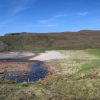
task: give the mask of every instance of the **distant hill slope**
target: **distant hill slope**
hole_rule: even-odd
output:
[[[70,32],[54,33],[29,33],[25,32],[21,33],[14,33],[6,34],[5,36],[1,36],[0,39],[1,42],[0,43],[2,42],[2,47],[1,51],[7,50],[12,51],[19,51],[17,50],[21,51],[26,50],[24,51],[40,50],[57,49],[81,49],[96,48],[100,48],[100,31],[84,30],[82,30],[78,32]]]

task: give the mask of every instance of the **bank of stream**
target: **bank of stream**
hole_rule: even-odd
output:
[[[29,71],[25,73],[21,71],[11,71],[13,72],[9,71],[11,72],[5,71],[3,75],[4,79],[12,81],[17,83],[26,82],[30,82],[39,81],[37,80],[45,78],[48,74],[48,70],[46,66],[45,67],[44,62],[38,61],[34,61],[36,62],[32,64],[28,64],[30,65],[28,66],[30,70],[31,71]]]

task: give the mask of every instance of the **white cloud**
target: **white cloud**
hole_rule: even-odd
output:
[[[13,22],[14,19],[8,19],[0,23],[0,30],[4,28],[10,24],[12,22]]]
[[[36,27],[55,27],[59,25],[59,24],[50,23],[52,24],[48,23],[49,24],[41,24],[37,23],[35,24],[30,24],[25,27],[30,27],[28,28]]]
[[[12,4],[13,8],[12,12],[12,16],[13,16],[31,7],[32,3],[38,0],[17,0],[15,3],[13,0]]]
[[[7,0],[8,5],[4,4],[3,7],[5,7],[5,9],[9,8],[8,9],[9,14],[7,18],[3,20],[0,24],[0,29],[1,29],[7,26],[12,22],[14,21],[14,19],[15,15],[20,13],[21,12],[31,7],[32,4],[36,2],[34,1],[38,1],[36,0]]]
[[[66,14],[58,14],[53,17],[57,18],[69,16]]]
[[[77,14],[80,16],[84,16],[88,15],[88,12],[81,12]]]
[[[32,25],[34,24],[31,24],[32,28],[33,26],[38,27],[55,27],[60,25],[64,23],[65,23],[66,19],[66,18],[70,16],[70,17],[75,16],[84,16],[88,15],[88,12],[82,12],[71,14],[72,13],[68,14],[64,12],[61,12],[49,18],[40,20],[37,20],[36,24]]]
[[[53,27],[58,26],[58,24],[47,24],[48,27]]]
[[[34,26],[38,26],[41,27],[39,26],[47,27],[51,27],[58,26],[64,17],[69,16],[65,13],[59,13],[61,14],[57,14],[55,15],[50,18],[41,20],[38,20],[36,25]]]

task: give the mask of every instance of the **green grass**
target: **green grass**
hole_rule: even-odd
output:
[[[86,51],[90,54],[100,57],[100,49],[89,49]]]
[[[88,71],[92,69],[92,70],[95,69],[100,68],[100,61],[98,60],[93,61],[95,60],[91,61],[85,61],[83,65],[81,67],[81,71]]]
[[[47,82],[44,86],[42,83],[30,84],[29,83],[27,88],[27,86],[23,87],[22,84],[0,84],[0,100],[99,100],[100,98],[100,79],[95,79],[91,80],[87,79],[75,80],[71,80],[67,81],[67,77],[66,76],[62,76],[50,81],[50,84],[47,84]]]

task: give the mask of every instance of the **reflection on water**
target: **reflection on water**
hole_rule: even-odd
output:
[[[48,75],[48,71],[46,67],[43,66],[43,62],[36,62],[36,63],[29,66],[31,69],[31,71],[27,73],[17,72],[5,72],[4,76],[5,78],[5,79],[17,82],[17,83],[24,82],[29,82],[36,81],[40,79],[44,78]]]

